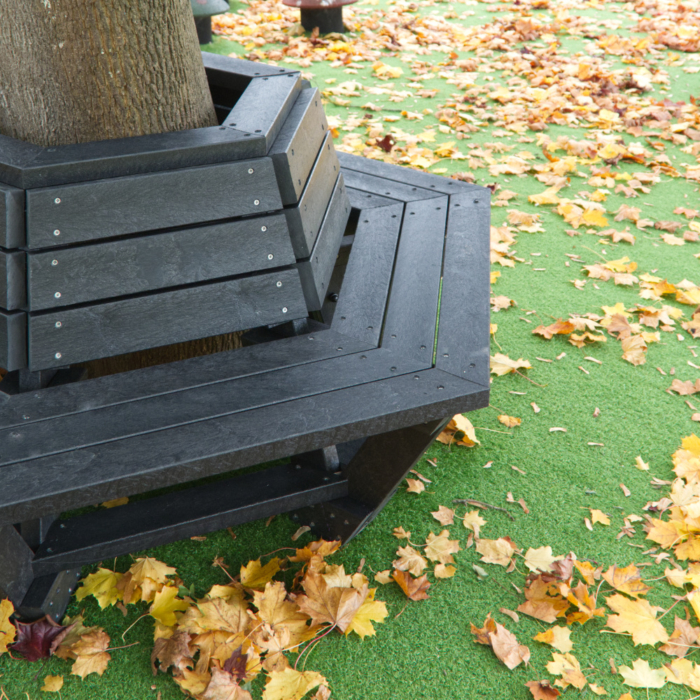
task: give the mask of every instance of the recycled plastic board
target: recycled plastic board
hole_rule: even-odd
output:
[[[9,310],[24,309],[26,302],[26,285],[25,262],[25,253],[18,251],[4,251],[0,248],[0,307]]]
[[[47,248],[91,240],[278,210],[282,205],[271,159],[261,158],[227,163],[54,187],[27,190],[27,246],[31,249]]]
[[[297,263],[309,311],[316,311],[320,310],[324,302],[342,238],[350,215],[351,209],[341,173],[338,177],[315,246],[309,259]]]
[[[266,142],[266,153],[271,147],[294,104],[302,87],[300,73],[286,73],[281,75],[253,78],[224,121],[223,126],[264,137]]]
[[[26,319],[26,313],[16,311],[11,313],[0,308],[0,367],[8,371],[25,368],[27,364]]]
[[[316,89],[304,89],[300,94],[269,153],[273,160],[283,203],[287,205],[297,204],[303,190],[328,129],[327,122],[321,101],[320,92]]]
[[[28,254],[29,288],[29,307],[32,311],[105,299],[235,275],[293,264],[295,260],[285,217],[282,213],[162,233]],[[2,256],[0,256],[0,274],[2,270]],[[0,289],[0,306],[2,301],[2,289]]]
[[[315,243],[318,234],[340,170],[339,164],[330,133],[328,133],[325,138],[316,158],[313,169],[297,206],[284,208],[288,221],[292,243],[297,259],[309,257]]]
[[[29,365],[31,370],[46,369],[235,331],[307,316],[307,311],[297,270],[287,269],[274,272],[140,296],[106,303],[29,315]]]
[[[0,248],[12,249],[24,245],[25,235],[24,190],[0,183]]]

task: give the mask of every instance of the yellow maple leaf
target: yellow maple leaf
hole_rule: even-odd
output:
[[[684,658],[678,658],[666,665],[665,672],[665,677],[667,681],[688,686],[697,691],[700,691],[700,667],[688,659]],[[661,687],[659,686],[649,686],[652,687]],[[659,670],[663,672],[664,668]]]
[[[474,535],[478,540],[480,536],[480,528],[487,523],[480,515],[480,511],[476,510],[473,510],[464,515],[463,521],[464,527],[474,532]]]
[[[656,618],[657,612],[664,610],[660,607],[652,606],[645,600],[631,600],[620,594],[613,594],[606,599],[606,603],[610,609],[614,611],[617,615],[608,615],[607,626],[618,632],[631,633],[634,645],[645,644],[654,645],[659,642],[667,642],[670,637],[663,626]]]
[[[498,415],[497,419],[501,423],[507,427],[511,428],[516,427],[521,425],[522,421],[520,418],[515,417],[503,414],[504,415]]]
[[[449,445],[455,443],[462,446],[471,447],[480,443],[476,436],[474,427],[470,421],[466,417],[461,414],[456,414],[448,423],[440,434],[437,439],[441,443]]]
[[[553,186],[540,193],[528,196],[528,200],[536,205],[558,204],[561,200],[557,195],[557,192],[562,188],[559,186]]]
[[[553,555],[551,546],[544,546],[536,549],[529,548],[525,554],[524,562],[530,571],[552,572],[552,564],[560,558]]]
[[[510,359],[508,356],[501,353],[497,353],[490,358],[490,372],[498,376],[503,376],[509,373],[522,369],[531,369],[532,367],[530,363],[522,358],[515,360]]]
[[[427,560],[410,545],[405,547],[399,547],[397,551],[399,558],[393,562],[394,568],[402,571],[406,571],[417,577],[428,565]]]
[[[454,561],[451,555],[461,550],[457,540],[449,540],[449,530],[443,530],[438,536],[431,532],[426,539],[425,556],[432,561],[437,561],[443,564],[450,564]]]
[[[550,674],[562,677],[554,683],[565,690],[570,685],[580,690],[584,688],[587,683],[586,679],[581,670],[579,661],[571,653],[560,654],[553,652],[553,660],[545,666]]]
[[[571,630],[567,627],[556,626],[534,636],[534,640],[550,645],[558,651],[564,654],[570,652],[573,647],[573,643],[570,639]]]
[[[76,600],[81,601],[90,594],[96,598],[101,609],[114,604],[123,597],[117,586],[123,574],[115,572],[105,568],[99,568],[97,572],[90,574],[82,581],[82,585],[76,592]]]
[[[599,523],[605,526],[609,526],[611,521],[607,515],[599,510],[590,508],[591,518],[592,524]]]
[[[289,668],[280,671],[272,671],[269,676],[263,692],[263,700],[300,700],[313,689],[322,685],[327,686],[327,680],[320,674],[313,671],[306,671],[302,672]]]
[[[8,647],[14,642],[16,635],[16,628],[10,621],[10,617],[14,612],[14,606],[7,598],[0,601],[0,655],[8,651]]]
[[[434,573],[435,577],[443,579],[450,578],[454,576],[456,572],[456,568],[452,565],[447,565],[440,563],[435,566]]]
[[[618,669],[623,679],[624,684],[634,687],[641,688],[660,688],[664,686],[666,682],[666,674],[663,668],[652,670],[647,660],[638,659],[633,662],[632,668],[625,666],[620,666]]]
[[[636,598],[647,593],[651,588],[642,582],[640,570],[633,564],[623,568],[613,565],[605,572],[602,575],[605,581],[615,589]]]
[[[372,622],[382,623],[388,615],[388,611],[384,602],[374,600],[374,596],[376,589],[370,589],[367,598],[355,614],[345,632],[346,636],[353,632],[357,634],[363,639],[367,636],[374,636],[376,633]]]
[[[476,550],[482,557],[481,561],[485,563],[491,563],[508,567],[515,552],[518,551],[516,545],[508,538],[500,538],[496,540],[480,539],[476,545]]]
[[[71,673],[85,679],[88,675],[95,673],[101,676],[104,672],[111,658],[110,654],[106,651],[109,647],[110,639],[104,630],[96,628],[83,635],[70,649],[75,658]]]
[[[64,682],[63,676],[55,676],[49,675],[45,677],[43,686],[42,686],[41,690],[45,692],[59,692],[63,686]]]
[[[170,627],[176,624],[177,620],[175,613],[179,611],[185,611],[190,607],[191,603],[185,600],[178,599],[178,589],[174,586],[164,586],[159,592],[155,594],[153,602],[149,610],[149,614],[164,625]]]
[[[280,569],[279,562],[279,558],[274,557],[264,566],[261,565],[261,559],[251,561],[245,566],[241,567],[240,574],[240,580],[242,585],[248,588],[259,590],[263,590],[265,586],[274,576]]]

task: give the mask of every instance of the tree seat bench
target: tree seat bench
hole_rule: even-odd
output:
[[[244,348],[98,378],[19,392],[7,379],[0,387],[0,597],[9,597],[24,618],[61,617],[84,564],[285,512],[324,537],[349,541],[375,517],[452,415],[487,406],[489,393],[489,189],[341,153],[337,159],[345,193],[351,210],[336,247],[330,246],[311,264],[323,268],[324,290],[318,304],[291,321],[265,322],[247,333]],[[62,517],[60,513],[168,487],[188,486],[130,501],[125,505]]]

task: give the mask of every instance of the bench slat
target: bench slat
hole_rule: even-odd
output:
[[[260,135],[265,139],[266,153],[270,150],[302,87],[301,73],[282,73],[284,74],[253,78],[224,121],[223,126],[256,135]]]
[[[360,338],[375,345],[379,342],[391,278],[404,207],[401,203],[394,202],[392,206],[361,210],[336,309],[333,316],[332,329],[353,337]]]
[[[0,183],[0,247],[11,249],[25,245],[25,196],[23,190]]]
[[[295,260],[284,214],[271,215],[109,242],[28,254],[30,303],[32,311],[113,298],[163,288],[172,287],[293,264]],[[3,260],[0,255],[0,280]],[[0,306],[4,305],[0,289]]]
[[[0,248],[0,307],[9,310],[25,309],[26,304],[26,278],[25,253],[17,251],[4,251]]]
[[[252,473],[133,502],[107,511],[101,510],[54,523],[32,563],[35,576],[44,575],[172,542],[177,540],[218,530],[347,495],[347,479],[306,467],[296,468],[292,465],[281,465]]]
[[[9,371],[26,368],[27,366],[26,313],[18,311],[10,312],[0,309],[0,367]]]
[[[190,287],[89,306],[63,309],[29,316],[29,365],[32,370],[46,369],[129,352],[246,329],[267,323],[277,323],[306,316],[307,312],[298,273],[294,268],[275,272]]]
[[[445,228],[448,208],[448,196],[406,203],[389,303],[387,309],[382,337],[382,346],[432,362],[436,327],[436,321],[440,289]]]
[[[481,192],[453,195],[450,200],[444,268],[444,278],[438,331],[437,366],[445,371],[485,386],[489,386],[489,245],[490,211],[488,192]]]
[[[339,157],[343,169],[353,170],[387,179],[406,183],[410,185],[432,190],[438,193],[451,195],[466,191],[474,191],[477,195],[483,188],[479,186],[445,177],[423,172],[409,167],[400,167],[380,161],[340,152]]]
[[[297,264],[307,304],[308,311],[318,311],[322,307],[328,291],[328,286],[338,254],[340,245],[351,211],[351,207],[346,193],[342,173],[337,178],[332,196],[311,255],[308,260],[302,261]]]
[[[442,196],[440,193],[404,182],[400,182],[349,169],[343,170],[347,186],[352,188],[403,202],[409,202]]]
[[[249,160],[77,184],[27,190],[27,244],[30,249],[52,247],[97,239],[278,210],[282,207],[271,158]]]
[[[293,246],[297,259],[309,258],[317,237],[340,170],[331,135],[327,133],[315,160],[312,172],[307,181],[306,186],[297,206],[285,208]]]
[[[327,122],[318,89],[308,89],[302,90],[269,153],[273,160],[283,203],[288,206],[297,203],[303,190],[328,129]]]
[[[354,188],[348,187],[347,189],[350,200],[353,207],[359,210],[364,210],[379,207],[384,207],[396,204],[397,202],[389,198],[383,197]],[[346,172],[344,168],[342,172]]]
[[[357,355],[332,358],[309,365],[302,365],[140,400],[15,427],[0,432],[0,443],[3,447],[0,457],[0,467],[18,462],[151,432],[248,410],[394,376],[423,369],[420,362],[412,359],[402,361],[396,354],[380,349]]]
[[[455,413],[482,407],[488,403],[488,389],[434,369],[267,406],[261,408],[91,447],[69,453],[42,458],[1,468],[3,488],[0,492],[0,522],[14,523],[51,513],[101,502],[105,500],[151,490],[269,461],[338,443],[442,418]]]
[[[105,407],[159,395],[172,394],[197,387],[318,361],[371,349],[370,344],[352,339],[330,330],[322,330],[302,337],[284,338],[227,352],[193,358],[76,383],[8,397],[0,393],[0,429],[22,426],[65,415],[90,411]]]

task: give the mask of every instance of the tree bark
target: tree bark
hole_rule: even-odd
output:
[[[216,125],[216,117],[202,62],[189,0],[5,0],[0,1],[0,133],[42,146],[51,146],[174,131]]]
[[[218,124],[204,69],[189,0],[0,0],[0,133],[45,147],[199,128]],[[87,363],[89,376],[94,377],[238,347],[240,334],[236,333]]]

